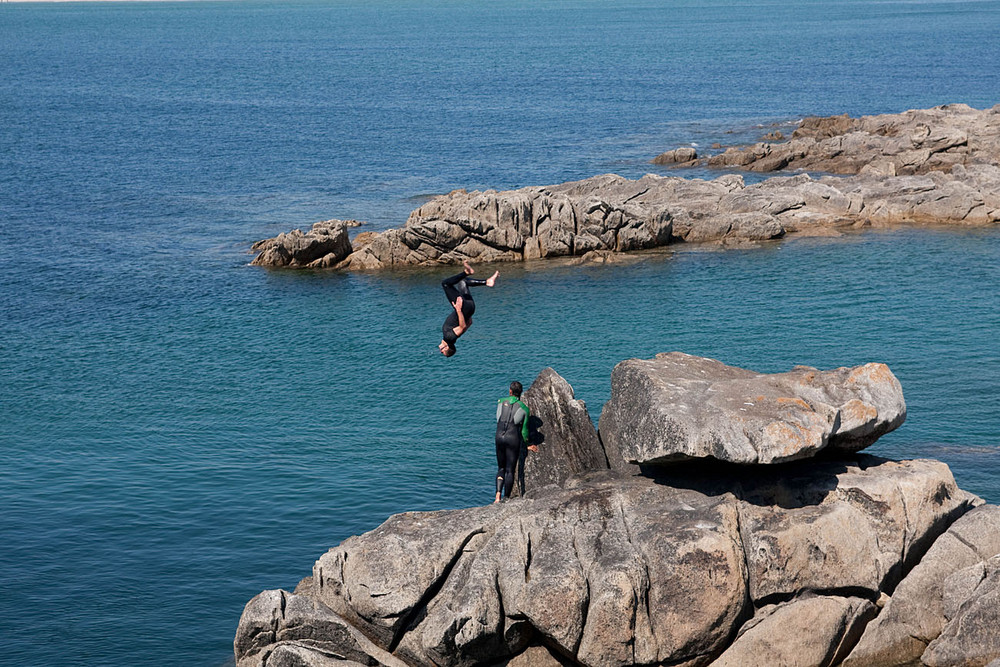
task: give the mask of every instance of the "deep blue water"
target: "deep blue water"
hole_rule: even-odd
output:
[[[479,297],[476,323],[451,361],[436,354],[437,332],[446,311],[437,270],[371,275],[269,272],[246,266],[249,242],[328,217],[364,219],[375,229],[398,225],[426,196],[460,187],[514,187],[558,182],[610,171],[633,177],[658,169],[647,160],[677,144],[752,141],[771,128],[810,114],[895,112],[954,101],[984,107],[1000,102],[1000,2],[624,2],[493,0],[489,3],[386,0],[382,2],[309,2],[0,4],[0,617],[4,618],[3,664],[223,665],[244,603],[263,588],[292,587],[324,550],[402,510],[467,506],[491,500],[493,404],[513,378],[526,384],[546,365],[562,373],[598,416],[615,362],[676,349],[763,371],[887,362],[902,381],[910,413],[906,424],[871,449],[890,457],[937,457],[949,463],[962,487],[1000,503],[1000,230],[909,229],[783,242],[747,250],[689,249],[624,267],[504,267],[499,287]]]

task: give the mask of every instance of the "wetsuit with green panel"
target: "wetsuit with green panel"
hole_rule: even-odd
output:
[[[497,414],[497,426],[495,439],[498,468],[496,487],[497,494],[503,489],[504,497],[509,497],[512,491],[516,467],[520,452],[522,441],[528,443],[528,427],[530,411],[526,404],[517,397],[509,396],[498,401]]]

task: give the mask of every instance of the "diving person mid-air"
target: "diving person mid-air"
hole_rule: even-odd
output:
[[[493,288],[499,274],[498,270],[487,280],[468,278],[474,271],[467,261],[463,261],[463,272],[442,281],[442,286],[449,301],[453,305],[453,310],[446,319],[442,327],[442,339],[438,347],[442,354],[447,357],[453,356],[456,352],[455,342],[472,325],[472,316],[475,311],[475,304],[468,287],[484,285]]]

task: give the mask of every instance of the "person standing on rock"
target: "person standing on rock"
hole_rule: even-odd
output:
[[[521,400],[522,386],[520,382],[515,381],[510,384],[508,397],[499,399],[496,414],[497,423],[495,439],[498,470],[496,481],[496,490],[495,503],[500,503],[502,490],[504,498],[509,498],[513,488],[515,471],[520,454],[522,442],[527,443],[530,411],[526,404]],[[529,444],[528,449],[537,453],[537,446]]]
[[[449,301],[454,309],[446,319],[442,327],[442,340],[438,347],[442,354],[447,357],[453,356],[456,352],[455,342],[472,325],[472,316],[475,311],[475,304],[468,287],[485,285],[489,287],[493,287],[499,274],[498,270],[489,278],[485,280],[468,278],[475,272],[467,261],[463,261],[463,272],[442,281],[442,286]]]

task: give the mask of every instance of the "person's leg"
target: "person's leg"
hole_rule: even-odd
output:
[[[519,437],[509,439],[505,444],[504,494],[504,498],[509,498],[512,492],[515,478],[515,469],[517,464],[520,447]]]
[[[498,472],[496,478],[496,488],[495,503],[500,502],[501,494],[505,480],[505,463],[506,449],[504,441],[499,437],[495,439],[497,460],[498,464]]]
[[[463,280],[467,278],[467,274],[464,272],[461,273],[443,280],[441,284],[450,303],[454,303],[459,296],[463,296],[462,291],[458,286]],[[463,291],[467,292],[467,289]]]

